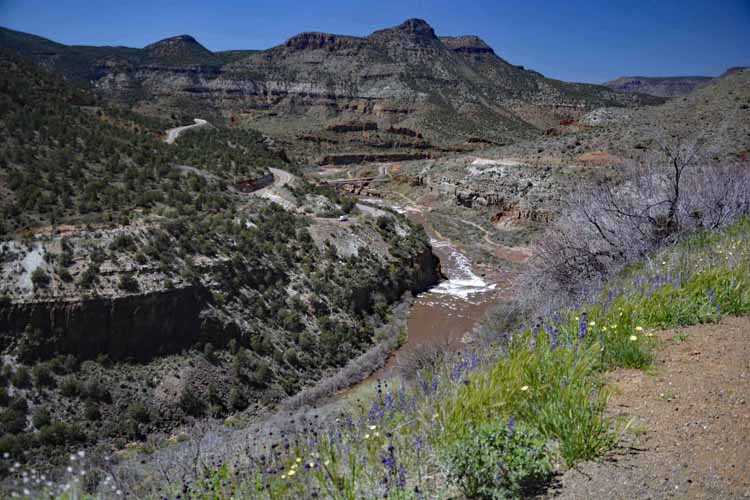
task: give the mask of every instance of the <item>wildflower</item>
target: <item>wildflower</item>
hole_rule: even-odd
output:
[[[369,432],[368,434],[365,434],[364,437],[365,440],[369,440],[370,436]]]
[[[372,432],[373,431],[378,428],[377,427],[376,425],[370,425],[369,428]]]
[[[521,391],[526,391],[530,388],[526,385],[525,385],[520,388]]]
[[[373,437],[378,437],[380,436],[379,432],[375,431],[373,435],[375,436]]]
[[[631,335],[629,339],[631,340],[629,341],[635,341],[639,338],[635,335]]]
[[[330,461],[329,460],[325,460],[324,462],[324,466],[328,466],[330,463]]]
[[[595,326],[596,324],[596,322],[594,321],[590,321],[589,324],[589,326]]]
[[[301,458],[299,457],[297,457],[296,460],[297,463],[301,463]]]
[[[291,470],[287,473],[288,477],[292,477],[296,474],[296,470],[293,469]]]
[[[636,326],[635,329],[635,331],[639,331],[637,332],[643,331],[643,328],[640,326]]]

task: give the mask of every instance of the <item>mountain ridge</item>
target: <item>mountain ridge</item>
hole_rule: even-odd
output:
[[[714,77],[704,76],[658,76],[654,77],[636,76],[621,76],[604,84],[611,89],[622,92],[638,92],[661,97],[667,97],[667,98],[687,95],[697,88],[705,85],[714,79]]]
[[[149,116],[178,112],[202,114],[214,123],[254,128],[277,139],[298,159],[317,162],[336,154],[367,153],[429,154],[476,149],[488,144],[509,143],[541,135],[546,130],[600,106],[627,107],[663,103],[660,97],[616,92],[604,86],[554,80],[503,59],[477,35],[439,37],[426,21],[414,18],[362,37],[318,32],[302,32],[273,47],[264,50],[211,52],[190,35],[180,35],[155,42],[141,49],[63,45],[38,37],[0,28],[0,46],[13,48],[36,62],[71,79],[87,82],[103,100],[126,104]],[[409,129],[425,139],[409,140],[388,130]],[[376,131],[365,135],[359,133],[361,123],[377,123]]]

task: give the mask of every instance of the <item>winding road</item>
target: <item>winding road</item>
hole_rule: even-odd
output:
[[[190,129],[204,126],[209,124],[206,120],[195,118],[194,120],[195,124],[173,128],[166,131],[167,136],[165,140],[166,144],[172,144],[179,136],[183,132]]]

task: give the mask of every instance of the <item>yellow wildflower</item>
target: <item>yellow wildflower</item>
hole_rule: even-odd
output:
[[[639,331],[643,331],[643,328],[641,326],[637,326],[636,325],[635,330],[641,332]]]
[[[377,427],[376,425],[370,425],[369,428],[370,430],[374,430],[378,428]]]
[[[530,388],[526,385],[525,385],[520,388],[521,391],[526,391]]]
[[[639,338],[637,336],[633,335],[630,336],[630,341],[635,341]]]

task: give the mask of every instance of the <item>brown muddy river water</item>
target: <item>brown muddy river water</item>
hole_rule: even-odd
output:
[[[400,212],[405,213],[412,221],[422,225],[430,238],[434,253],[440,260],[442,271],[447,279],[427,292],[419,295],[410,309],[407,325],[408,335],[407,342],[391,356],[385,366],[369,377],[365,383],[388,376],[398,365],[400,360],[408,358],[411,350],[425,343],[454,344],[454,348],[459,348],[462,337],[473,329],[492,305],[498,301],[500,292],[499,285],[491,282],[476,273],[467,257],[451,242],[438,238],[426,223],[420,211],[413,208],[393,207]]]

